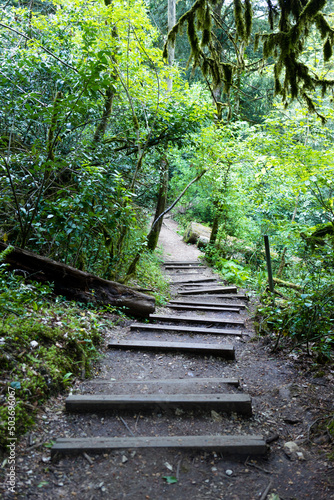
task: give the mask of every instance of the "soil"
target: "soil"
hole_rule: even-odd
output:
[[[65,394],[50,400],[47,406],[40,408],[37,424],[32,431],[17,444],[16,481],[16,494],[11,493],[4,485],[0,490],[2,498],[61,499],[79,498],[85,500],[105,499],[158,500],[253,500],[334,499],[334,468],[328,454],[333,453],[331,441],[324,425],[325,417],[332,411],[334,371],[328,367],[321,373],[313,371],[314,362],[294,353],[272,353],[271,344],[255,335],[252,329],[252,317],[254,306],[252,300],[241,314],[230,313],[231,317],[245,318],[247,329],[233,340],[236,350],[236,361],[227,361],[211,357],[204,358],[193,355],[122,351],[104,349],[93,379],[76,382],[72,393],[122,393],[130,391],[167,393],[188,392],[235,392],[239,390],[252,396],[253,416],[248,418],[211,412],[164,411],[159,409],[151,413],[67,414],[64,409]],[[49,450],[43,444],[60,437],[192,435],[229,433],[262,435],[270,441],[266,457],[238,457],[224,456],[219,453],[169,450],[123,450],[106,454],[63,457],[51,462]],[[165,260],[196,260],[202,253],[195,247],[184,243],[177,232],[177,223],[165,218],[160,239]],[[215,380],[193,385],[191,381],[195,378],[237,377],[240,381],[240,389],[222,385]],[[130,321],[123,320],[106,333],[106,340],[127,337]],[[170,334],[137,334],[141,338],[173,339]],[[180,379],[183,383],[167,384],[162,379]],[[227,342],[220,337],[210,336],[210,341]],[[196,335],[197,342],[209,340],[203,335]],[[174,484],[166,483],[169,476],[177,478]],[[290,452],[288,442],[294,442],[295,450]],[[195,336],[181,335],[184,342]],[[8,464],[3,464],[2,473],[6,475]],[[214,276],[208,267],[205,271],[206,276]],[[154,384],[145,384],[146,379],[156,380]],[[168,312],[162,308],[157,312]],[[171,294],[175,293],[171,284]]]

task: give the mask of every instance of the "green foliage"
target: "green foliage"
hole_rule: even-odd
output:
[[[147,293],[154,294],[157,306],[165,305],[169,299],[169,283],[162,270],[162,258],[160,258],[158,253],[145,252],[142,255],[137,268],[136,278],[130,284],[134,284],[142,289]]]
[[[301,347],[305,347],[308,353],[319,353],[319,361],[324,359],[330,361],[334,344],[334,330],[333,326],[334,320],[334,284],[329,284],[326,277],[322,277],[319,283],[319,276],[309,275],[305,281],[303,288],[303,293],[297,295],[283,301],[278,301],[274,308],[270,297],[263,297],[264,304],[258,308],[258,312],[260,319],[256,326],[260,334],[276,335],[276,348],[284,337]]]

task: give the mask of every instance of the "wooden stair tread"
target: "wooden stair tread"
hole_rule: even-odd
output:
[[[85,411],[128,410],[138,411],[149,409],[153,410],[157,408],[168,409],[174,409],[179,408],[188,409],[201,409],[221,411],[227,413],[235,412],[250,417],[252,414],[251,399],[249,395],[243,394],[162,394],[150,394],[94,395],[72,395],[67,398],[65,404],[68,411],[76,411],[80,412]]]
[[[212,295],[214,295],[214,298],[217,299],[221,298],[224,299],[228,299],[249,300],[248,296],[244,294],[237,294],[239,293],[233,294],[222,294],[218,293],[216,294],[212,292],[212,293],[207,294],[208,298],[212,299]],[[183,292],[181,291],[177,291],[178,295],[186,295],[191,296],[193,291],[194,290],[188,290]],[[202,294],[205,295],[205,293],[197,291],[199,292],[193,296],[197,298],[196,295]]]
[[[215,278],[199,278],[197,279],[191,279],[175,281],[172,282],[173,285],[186,284],[193,284],[212,282],[217,282],[217,279]]]
[[[178,269],[180,270],[184,270],[195,269],[197,270],[202,267],[200,264],[191,264],[187,265],[165,265],[165,271]]]
[[[210,450],[223,453],[249,455],[260,455],[265,454],[267,450],[267,446],[262,436],[256,435],[201,435],[197,436],[169,436],[145,437],[141,436],[135,437],[100,437],[78,438],[58,438],[51,449],[51,456],[54,457],[57,453],[75,454],[85,452],[105,452],[117,449],[152,448],[170,448],[204,450]]]
[[[243,304],[238,304],[234,303],[234,304],[215,302],[198,301],[181,299],[173,299],[171,300],[170,300],[169,304],[192,305],[200,306],[221,307],[235,307],[243,309],[247,307]]]
[[[215,288],[202,288],[190,290],[183,290],[178,292],[179,295],[204,294],[213,294],[224,293],[228,294],[229,293],[237,293],[237,287],[218,287],[218,286]]]
[[[207,306],[198,305],[194,304],[195,305],[185,304],[176,304],[170,303],[172,304],[168,304],[165,306],[171,309],[184,310],[198,311],[219,312],[233,312],[240,313],[240,309],[236,306],[224,306],[220,307],[207,305]]]
[[[195,334],[193,333],[200,334],[223,335],[237,335],[239,336],[243,334],[243,332],[239,330],[233,329],[220,329],[204,327],[185,326],[173,325],[149,324],[141,324],[137,323],[130,326],[130,330],[133,331],[141,330],[148,331],[153,331],[180,332]]]
[[[237,387],[241,384],[237,378],[227,378],[205,377],[185,377],[187,378],[167,379],[142,379],[118,380],[94,379],[86,381],[89,384],[96,384],[119,385],[124,385],[128,384],[135,385],[150,385],[152,384],[174,386],[192,384],[190,385],[203,384],[213,384],[232,385]]]
[[[215,280],[215,282],[211,282],[209,283],[205,282],[201,283],[202,282],[186,283],[181,283],[175,282],[174,281],[173,286],[179,286],[181,290],[182,289],[187,289],[191,287],[195,288],[196,287],[204,288],[205,286],[209,285],[215,287],[221,287],[223,284],[223,282]]]
[[[189,352],[193,354],[212,355],[220,356],[229,359],[235,359],[235,351],[233,346],[229,344],[209,344],[189,342],[151,341],[153,340],[125,340],[121,341],[108,341],[108,348],[133,349],[158,350],[163,351],[180,351]]]
[[[203,263],[199,261],[165,261],[163,264],[164,266],[173,265],[185,266],[194,265],[200,266],[204,264]]]
[[[212,318],[205,317],[201,317],[199,314],[197,317],[193,316],[171,316],[159,314],[150,314],[149,318],[150,320],[172,322],[184,322],[193,323],[216,324],[228,324],[240,326],[244,327],[244,320],[231,319],[227,318],[218,318],[210,317]]]

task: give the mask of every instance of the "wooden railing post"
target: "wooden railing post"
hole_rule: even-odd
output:
[[[269,239],[267,235],[264,235],[265,251],[266,255],[266,259],[268,275],[269,288],[271,293],[274,293],[274,287],[272,271],[271,262],[270,252]]]

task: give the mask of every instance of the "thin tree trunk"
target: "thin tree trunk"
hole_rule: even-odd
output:
[[[168,0],[168,31],[169,33],[176,23],[176,0]],[[175,42],[169,42],[168,47],[168,64],[170,67],[173,65],[175,56]],[[174,80],[170,77],[171,78],[167,78],[167,91],[170,92],[172,91],[173,81]]]
[[[95,144],[101,141],[105,133],[112,110],[113,101],[115,94],[113,87],[110,86],[106,91],[105,104],[104,111],[101,119],[96,128],[93,139],[93,143]]]
[[[162,224],[163,220],[162,216],[155,225],[154,223],[160,216],[165,210],[166,206],[168,187],[169,173],[168,162],[164,159],[162,162],[162,170],[161,174],[160,187],[158,195],[158,199],[156,209],[154,220],[150,231],[147,237],[147,247],[150,251],[154,251],[157,245]]]
[[[211,231],[209,243],[212,245],[215,244],[217,238],[219,226],[220,214],[220,213],[217,207],[216,212],[213,221],[213,223]]]

